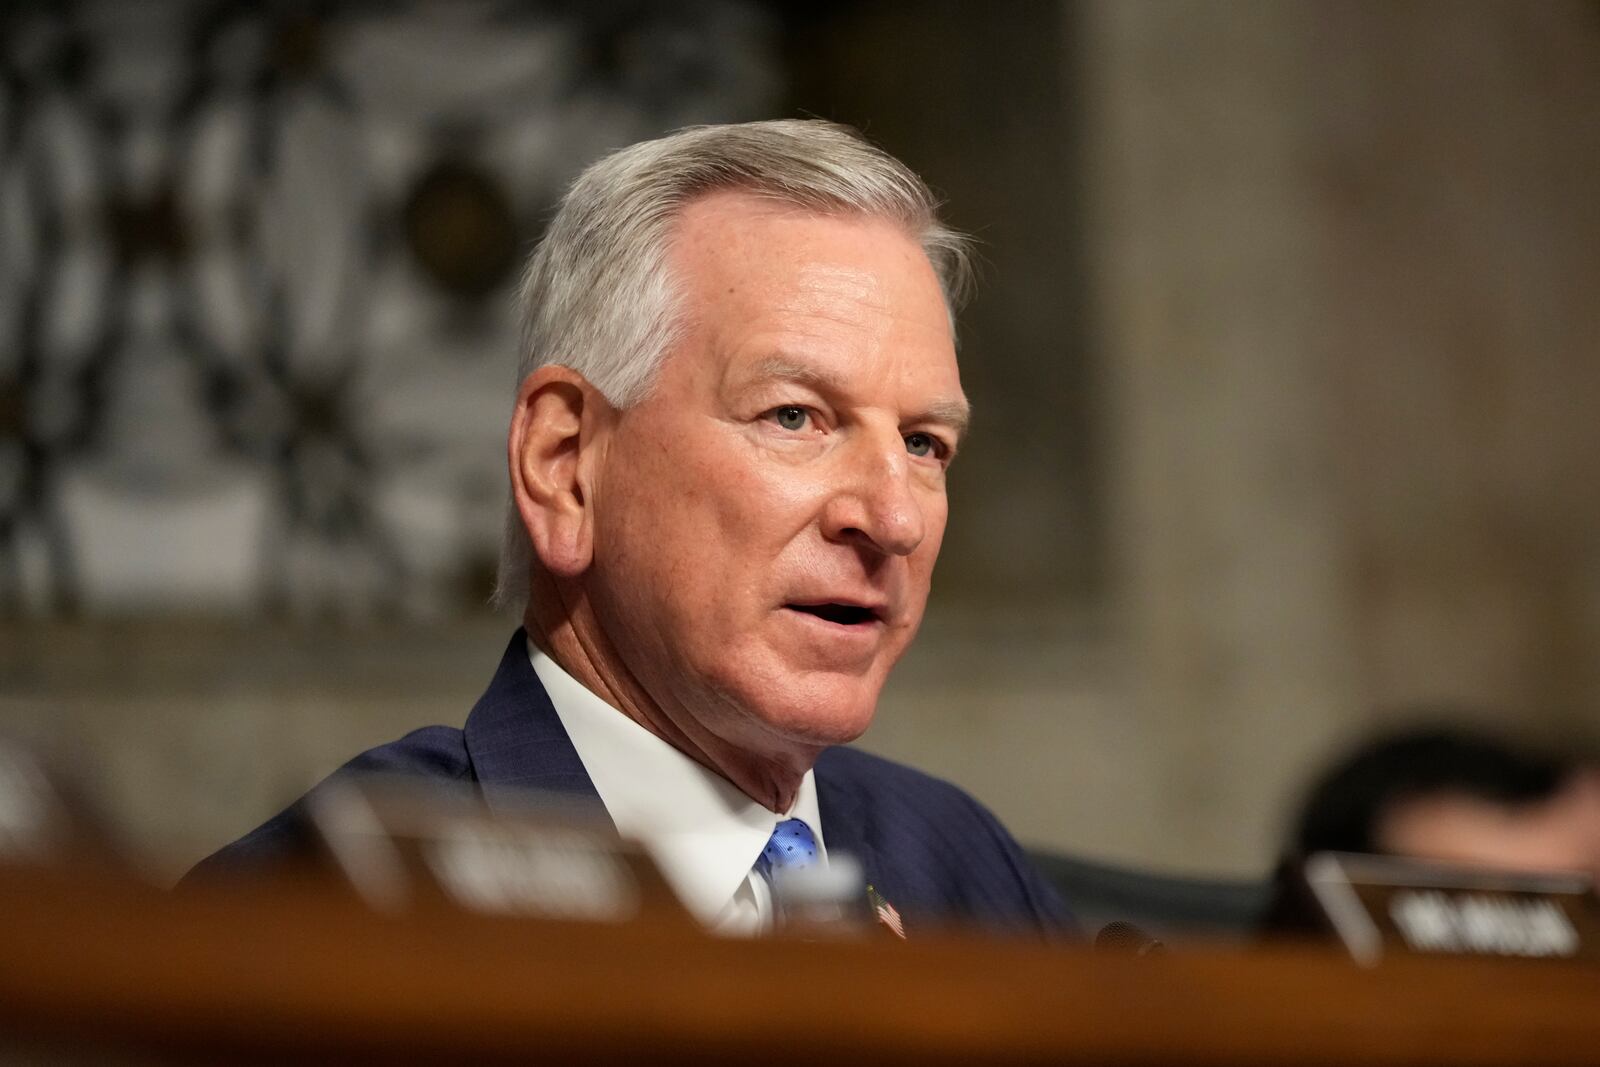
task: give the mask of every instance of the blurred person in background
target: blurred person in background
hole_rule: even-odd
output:
[[[1291,850],[1299,856],[1328,851],[1388,854],[1453,864],[1510,870],[1577,870],[1600,877],[1600,761],[1572,754],[1560,755],[1514,744],[1464,727],[1417,727],[1369,741],[1325,772],[1308,793],[1292,835]]]
[[[611,154],[577,178],[531,261],[521,289],[526,341],[508,443],[511,491],[498,597],[523,615],[494,679],[461,728],[429,727],[356,758],[333,777],[381,770],[476,782],[489,803],[526,787],[598,801],[622,834],[647,846],[690,911],[713,930],[754,934],[775,924],[771,870],[792,861],[826,865],[829,850],[853,855],[907,928],[950,921],[1043,933],[1066,923],[1059,899],[992,815],[956,787],[845,746],[869,726],[885,679],[919,628],[947,515],[946,475],[969,419],[953,346],[953,308],[966,280],[964,240],[940,223],[933,196],[916,175],[845,128],[817,120],[692,128]],[[305,799],[200,865],[200,872],[251,870],[305,850]]]

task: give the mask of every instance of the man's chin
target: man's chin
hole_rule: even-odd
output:
[[[751,711],[769,729],[794,743],[822,747],[849,743],[860,737],[871,724],[876,708],[879,686],[866,684],[860,677],[846,680],[809,680],[810,684],[794,686],[784,698],[761,700]]]
[[[744,736],[743,746],[756,753],[772,746],[821,748],[855,741],[870,727],[889,668],[881,657],[866,665],[844,669],[795,662],[796,656],[762,648],[748,656],[726,658],[704,676],[732,716],[733,729]]]

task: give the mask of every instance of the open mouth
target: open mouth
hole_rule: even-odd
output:
[[[879,616],[872,608],[830,602],[817,604],[790,604],[786,606],[791,610],[812,615],[833,623],[843,625],[860,625],[878,621]]]

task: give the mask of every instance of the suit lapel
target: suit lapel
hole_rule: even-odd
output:
[[[814,767],[814,772],[824,839],[829,853],[839,852],[851,854],[861,863],[866,882],[893,899],[896,886],[893,871],[887,868],[875,844],[863,798],[850,780],[839,774],[825,752]]]
[[[530,661],[525,633],[520,627],[512,638],[490,684],[469,715],[462,731],[474,774],[491,808],[533,790],[577,798],[605,808]],[[898,900],[903,889],[893,869],[886,866],[874,842],[871,813],[853,778],[828,760],[825,752],[815,768],[819,810],[828,851],[850,853],[861,863],[867,881],[890,901]]]
[[[531,789],[577,797],[597,803],[601,800],[530,662],[525,631],[517,629],[488,688],[475,705],[464,726],[465,743],[473,771],[491,808],[503,797]]]

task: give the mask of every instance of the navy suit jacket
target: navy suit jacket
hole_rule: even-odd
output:
[[[1072,926],[1053,888],[1035,871],[1017,844],[991,813],[955,786],[890,761],[848,748],[826,749],[814,767],[823,834],[830,852],[849,852],[862,863],[868,882],[899,910],[909,925],[964,923],[999,929],[1052,933]],[[413,774],[476,783],[490,806],[528,789],[576,796],[599,803],[600,799],[529,660],[524,632],[517,630],[490,685],[460,729],[431,725],[355,758],[331,776],[385,772]],[[302,800],[197,866],[189,878],[280,862],[308,851],[311,841]]]

